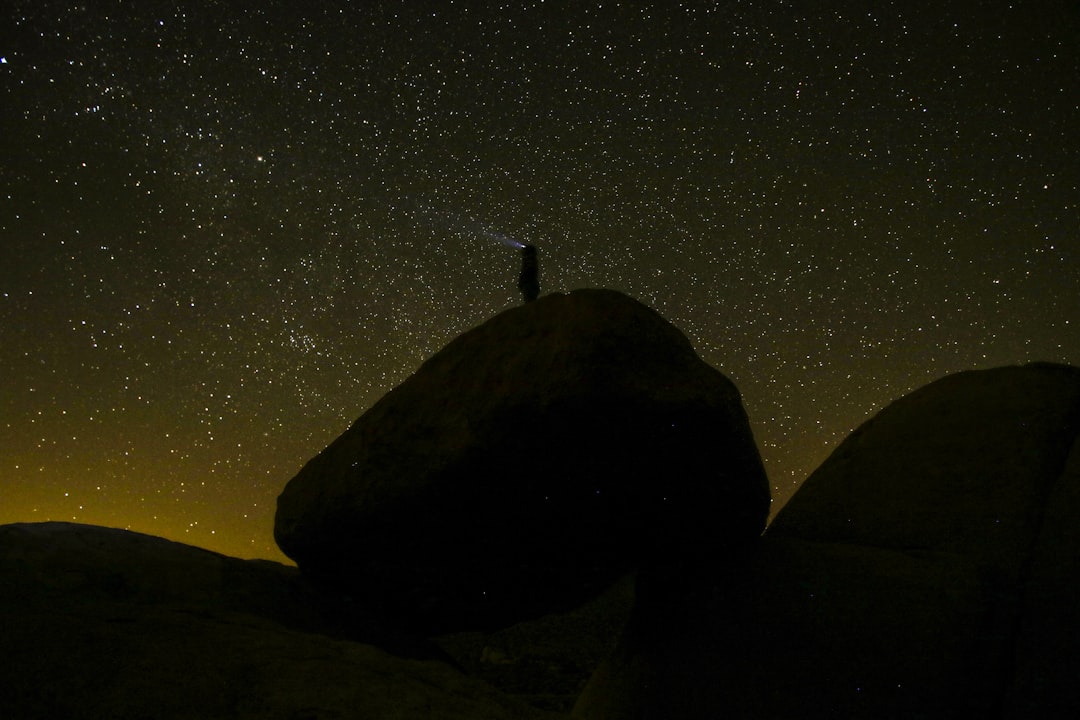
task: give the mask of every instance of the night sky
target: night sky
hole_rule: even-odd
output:
[[[614,287],[652,306],[687,334],[703,359],[729,376],[741,389],[779,506],[847,434],[890,401],[949,372],[1039,360],[1080,363],[1080,8],[1076,2],[524,2],[157,2],[6,0],[0,29],[0,522],[69,520],[130,528],[245,557],[282,558],[271,538],[276,495],[302,465],[452,337],[518,302],[518,252],[499,241],[509,238],[538,245],[543,291]]]

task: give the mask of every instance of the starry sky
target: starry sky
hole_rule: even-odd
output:
[[[283,558],[271,539],[276,495],[303,464],[451,338],[517,302],[518,252],[498,241],[507,237],[539,246],[543,291],[614,287],[654,307],[689,336],[700,355],[739,385],[779,506],[848,433],[892,400],[949,372],[1036,360],[1080,363],[1080,6],[1075,2],[780,1],[668,2],[202,2],[7,0],[0,21],[0,522],[69,520],[130,528],[244,557]]]

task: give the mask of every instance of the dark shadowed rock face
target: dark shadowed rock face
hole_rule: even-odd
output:
[[[993,568],[1007,581],[1015,582],[1027,564],[1051,494],[1060,478],[1070,449],[1080,427],[1080,369],[1064,366],[1036,364],[960,373],[943,378],[900,399],[852,433],[808,480],[770,525],[770,534],[833,542],[853,543],[909,551],[956,552]]]
[[[759,535],[769,507],[768,485],[738,392],[724,376],[701,361],[683,334],[645,306],[615,291],[589,290],[553,295],[503,313],[454,340],[375,405],[292,479],[279,498],[275,534],[279,546],[306,572],[358,594],[380,597],[386,604],[435,629],[494,626],[584,600],[645,559],[665,564],[693,563],[717,556],[730,541]]]
[[[1080,369],[1046,363],[954,374],[898,399],[845,440],[776,517],[754,552],[716,576],[711,592],[684,595],[660,606],[638,608],[618,651],[590,683],[576,707],[576,717],[605,720],[652,717],[662,709],[682,718],[741,717],[753,718],[1080,717],[1080,607],[1075,598],[1080,575]]]

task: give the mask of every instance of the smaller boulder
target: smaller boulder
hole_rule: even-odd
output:
[[[951,374],[898,399],[851,434],[809,478],[770,524],[770,535],[873,546],[910,552],[927,551],[957,553],[983,565],[1003,583],[1015,585],[1024,573],[1050,498],[1080,427],[1080,370],[1073,367],[1041,363]]]

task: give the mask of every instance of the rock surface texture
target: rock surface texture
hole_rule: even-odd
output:
[[[708,585],[659,605],[638,607],[615,655],[595,675],[575,707],[575,717],[604,720],[649,717],[833,718],[1074,717],[1080,714],[1080,613],[1075,598],[1080,578],[1080,369],[1046,363],[962,373],[943,378],[893,403],[846,439],[782,510],[741,567],[728,566]]]
[[[371,633],[358,612],[307,586],[294,568],[268,562],[239,560],[162,539],[120,530],[64,523],[0,525],[0,717],[21,720],[183,718],[254,720],[327,720],[343,718],[446,718],[504,720],[539,720],[549,716],[466,676],[449,663],[435,659],[442,654],[417,642],[409,658],[357,640],[358,634]]]
[[[755,537],[762,531],[770,502],[767,480],[736,387],[697,357],[685,336],[649,308],[615,291],[586,290],[552,295],[504,312],[454,340],[371,408],[289,482],[278,501],[274,538],[306,574],[397,612],[424,627],[442,631],[497,626],[581,603],[639,564],[668,567],[711,562],[729,543]]]

